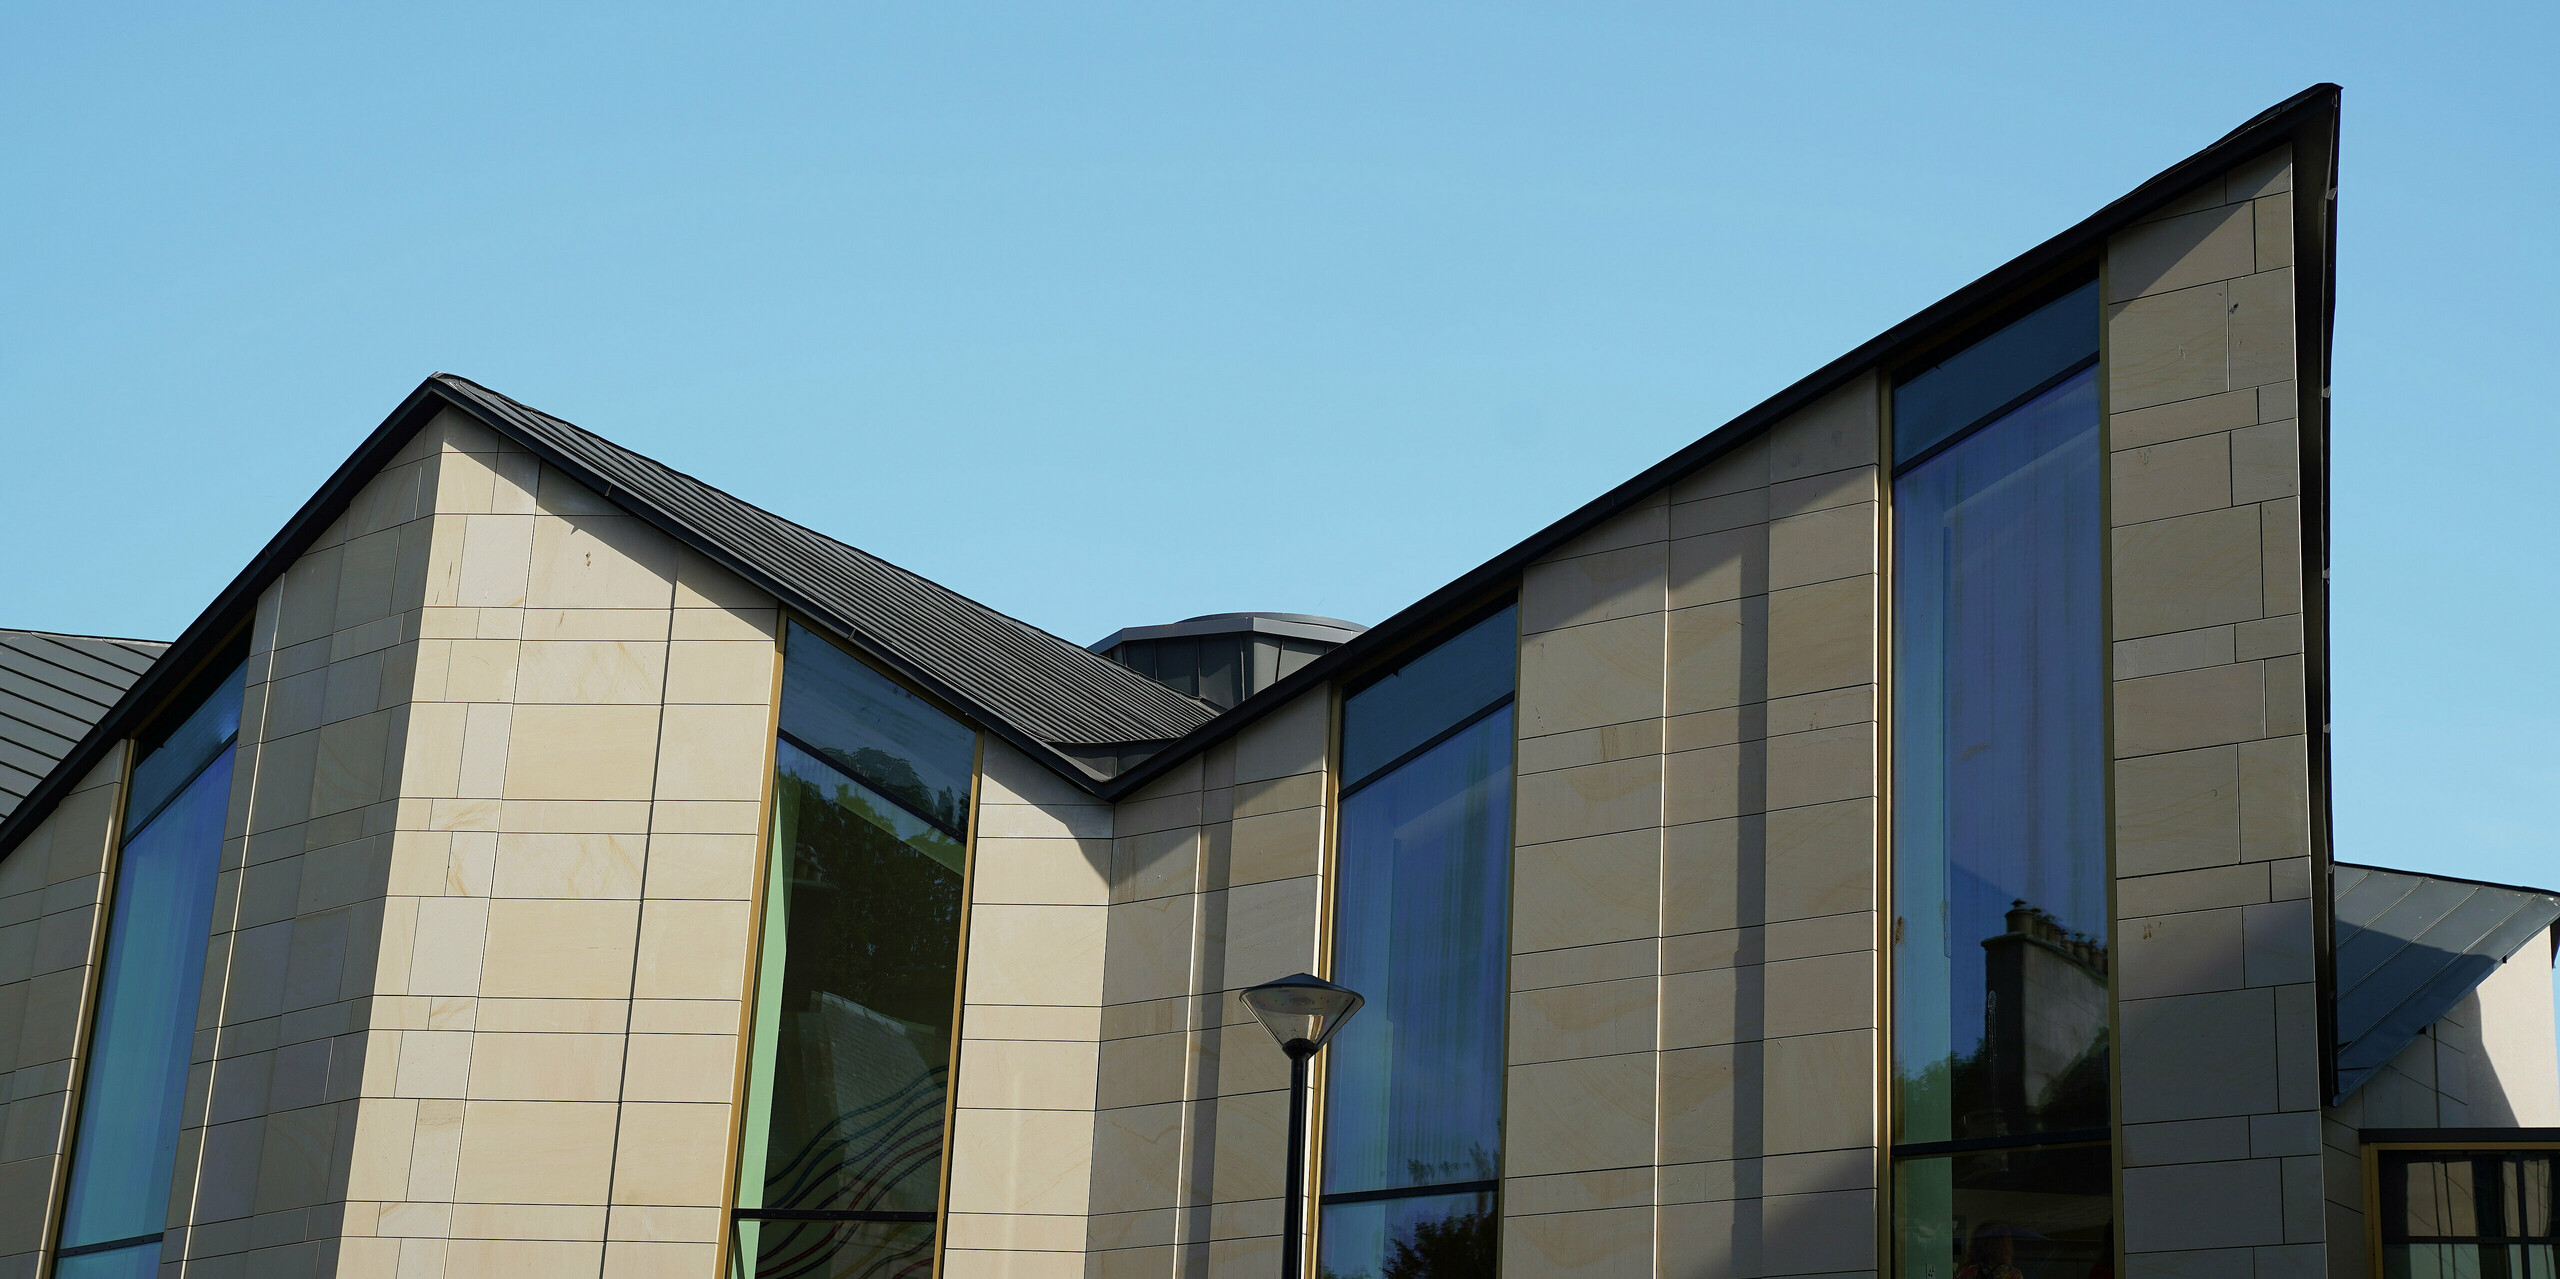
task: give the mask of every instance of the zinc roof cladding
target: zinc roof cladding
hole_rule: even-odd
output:
[[[408,438],[446,403],[463,408],[766,588],[885,664],[986,720],[985,725],[1090,793],[1115,800],[1309,690],[1376,664],[1507,591],[1529,563],[1630,507],[1657,489],[1735,449],[1813,401],[1872,371],[1889,372],[1955,336],[1958,329],[2084,266],[2106,239],[2217,171],[2283,143],[2294,145],[2297,189],[2331,196],[2296,199],[2297,379],[2303,387],[2306,667],[2312,703],[2325,714],[2326,394],[2334,282],[2335,152],[2340,88],[2324,82],[2285,100],[2080,222],[1815,371],[1679,451],[1223,713],[1095,657],[1090,668],[1030,638],[1075,647],[848,548],[811,550],[801,539],[832,542],[462,378],[434,376],[420,385],[171,645],[168,658],[144,676],[0,827],[0,857],[5,857],[79,772],[196,672],[251,614],[257,598]],[[905,631],[868,632],[718,542],[714,530],[740,535],[740,545],[808,555],[811,578],[837,565],[848,591],[858,582],[879,588],[873,606],[898,597],[931,602],[926,612],[962,619],[967,641],[946,635],[923,646],[931,660],[912,658],[895,645]],[[1098,769],[1064,748],[1115,735],[1131,750],[1079,752],[1135,759],[1117,770]],[[699,497],[701,528],[678,517],[684,499]],[[1001,658],[1028,651],[1041,659],[1007,670]],[[1051,688],[1023,689],[1024,674],[1060,680]],[[2325,789],[2312,812],[2325,840]],[[1098,691],[1104,707],[1074,704]],[[1022,727],[1003,718],[997,707],[1022,715]],[[611,471],[624,470],[633,487],[620,487]],[[2325,757],[2316,763],[2314,780],[2325,782]]]
[[[2336,1091],[2331,1104],[2342,1101],[2505,962],[2560,921],[2560,894],[2538,889],[2492,884],[2341,862],[2334,864],[2331,880],[2334,930]]]
[[[156,642],[0,628],[0,819],[5,819],[88,733],[168,646]]]
[[[1099,746],[1176,739],[1212,718],[1215,709],[1043,630],[995,611],[941,585],[737,498],[709,484],[459,376],[438,373],[431,380],[481,417],[555,463],[596,483],[611,501],[641,513],[855,642],[863,641],[938,693],[1048,745]]]

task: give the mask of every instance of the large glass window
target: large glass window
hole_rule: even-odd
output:
[[[2089,1274],[2089,1258],[2111,1258],[2109,1018],[2104,709],[2106,696],[2096,352],[2099,314],[2093,284],[2069,294],[1897,387],[1894,567],[1894,1129],[1902,1274],[1909,1279],[1951,1279],[1964,1274]]]
[[[105,958],[87,1059],[55,1273],[63,1279],[136,1279],[157,1274],[180,1130],[183,1090],[193,1042],[243,699],[244,668],[233,668],[165,737],[144,741],[127,790],[126,837],[118,857]]]
[[[2377,1150],[2382,1275],[2387,1279],[2547,1279],[2560,1274],[2560,1184],[2554,1180],[2560,1153],[2549,1149],[2458,1151],[2419,1149]]]
[[[1367,1004],[1328,1049],[1318,1264],[1327,1279],[1492,1279],[1495,1269],[1505,1010],[1516,612],[1505,608],[1346,699],[1343,718],[1344,774],[1335,901],[1334,979],[1364,994]]]
[[[932,1272],[958,971],[965,822],[975,767],[975,733],[796,624],[788,635],[762,956],[756,1000],[733,1273],[768,1279],[884,1279]]]

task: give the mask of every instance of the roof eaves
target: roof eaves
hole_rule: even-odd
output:
[[[907,655],[769,569],[642,493],[617,483],[536,430],[528,430],[507,409],[539,412],[458,375],[440,373],[428,380],[446,393],[447,399],[470,416],[521,444],[544,461],[597,488],[602,496],[775,597],[794,614],[941,699],[1087,791],[1097,793],[1109,776],[1058,746],[1084,743],[1052,743],[1024,730],[1009,717],[940,678]],[[994,614],[1009,624],[1046,636],[1016,619]]]
[[[1232,708],[1106,784],[1103,794],[1112,799],[1142,787],[1177,764],[1299,696],[1428,631],[1499,590],[1538,558],[1589,531],[1666,485],[1732,451],[1774,425],[1871,370],[1889,366],[2000,299],[2102,246],[2105,238],[2180,195],[2209,175],[2309,130],[2325,129],[2333,139],[2341,87],[2324,81],[2277,104],[2082,220],[1823,366],[1687,446]],[[2319,379],[2305,378],[2305,435],[2311,434],[2310,385],[2323,387],[2320,408],[2324,413],[2330,289],[2322,282],[2317,304],[2297,313],[2319,315],[2321,340],[2316,343]],[[2306,277],[2334,275],[2326,234],[2317,247],[2324,272],[2298,272],[2298,292]],[[2324,215],[2297,199],[2297,220]],[[2297,193],[2301,189],[2302,160],[2297,156]],[[2315,353],[2304,349],[2297,356],[2307,365]],[[2320,202],[2333,214],[2334,198]]]
[[[6,858],[51,811],[70,787],[97,765],[114,744],[138,729],[148,715],[187,686],[254,614],[257,597],[346,507],[360,489],[447,400],[428,382],[422,382],[369,435],[178,636],[5,819],[0,819],[0,858]]]

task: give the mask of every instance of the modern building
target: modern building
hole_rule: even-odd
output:
[[[1090,652],[457,376],[414,390],[168,648],[0,634],[0,785],[0,1276],[111,1276],[1272,1276],[1281,1254],[1288,1066],[1238,991],[1305,970],[1360,990],[1368,1003],[1317,1060],[1307,1274],[1345,1277],[1890,1275],[1910,1279],[2553,1274],[2560,1107],[2549,961],[2560,896],[2332,861],[2327,732],[2328,397],[2338,90],[2295,97],[1374,627],[1263,613],[1124,631]]]

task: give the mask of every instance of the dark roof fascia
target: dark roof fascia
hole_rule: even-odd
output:
[[[833,611],[647,498],[614,484],[578,459],[445,385],[446,375],[436,375],[426,383],[444,400],[480,423],[523,446],[542,461],[580,479],[613,503],[773,596],[798,620],[815,628],[879,664],[1091,793],[1097,793],[1104,777],[1049,743],[1041,741],[939,680],[911,660],[836,616]]]
[[[2319,340],[2296,343],[2304,406],[2300,435],[2325,437],[2326,378],[2334,271],[2329,251],[2335,200],[2305,201],[2305,154],[2317,157],[2323,192],[2334,192],[2334,157],[2340,86],[2323,82],[2294,95],[2145,182],[2093,214],[1834,360],[1694,442],[1205,724],[1099,789],[1113,800],[1147,784],[1186,759],[1310,690],[1437,626],[1447,614],[1496,592],[1534,561],[1635,505],[1646,496],[1741,446],[1762,432],[1871,370],[1887,369],[1932,345],[1946,328],[1957,326],[2103,247],[2105,239],[2212,175],[2281,143],[2295,143],[2297,264],[2305,261],[2299,230],[2308,203],[2322,228],[2316,246],[2320,272],[2297,271],[2297,294],[2310,294],[2303,278],[2317,276],[2316,298],[2297,302],[2297,334],[2307,331],[2299,316],[2319,316]],[[2326,683],[2322,677],[2313,690],[2326,723]],[[2323,411],[2315,432],[2309,406],[2316,397]],[[2326,778],[2325,734],[2317,774]],[[2306,471],[2306,521],[2310,516],[2310,472]],[[2322,659],[2325,665],[2325,624],[2320,624]]]
[[[2298,469],[2302,506],[2300,558],[2306,710],[2315,728],[2307,732],[2310,840],[2316,880],[2311,896],[2314,937],[2315,1016],[2322,1094],[2339,1096],[2337,1009],[2339,993],[2335,969],[2334,814],[2332,781],[2329,562],[2331,357],[2335,307],[2335,242],[2341,102],[2339,86],[2323,84],[2293,101],[2298,121],[2289,133],[2294,153],[2293,205]]]
[[[2523,1145],[2527,1146],[2560,1145],[2560,1127],[2442,1127],[2438,1128],[2367,1128],[2358,1130],[2359,1143],[2364,1145],[2391,1144]]]
[[[163,703],[184,689],[254,615],[259,593],[278,576],[344,511],[353,498],[448,398],[424,382],[404,399],[267,543],[54,768],[0,826],[0,858],[6,858],[53,809],[69,788],[96,766],[115,743],[133,735]]]
[[[831,613],[649,503],[488,410],[437,377],[426,378],[375,429],[128,690],[0,824],[0,859],[8,856],[115,743],[134,734],[161,704],[181,691],[254,615],[258,598],[347,507],[356,495],[439,411],[454,409],[596,489],[607,499],[773,595],[798,618],[850,646],[953,707],[1088,792],[1098,793],[1102,775],[963,698],[887,648],[835,620]]]
[[[1124,628],[1086,647],[1090,652],[1105,653],[1123,643],[1204,636],[1251,634],[1339,643],[1363,633],[1363,628],[1354,623],[1334,621],[1310,621],[1291,616],[1250,614],[1213,616],[1166,624]]]

